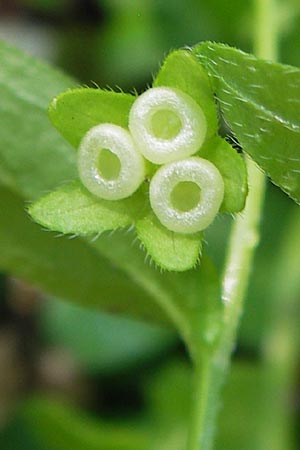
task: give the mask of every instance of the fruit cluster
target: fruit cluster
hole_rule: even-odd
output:
[[[119,200],[130,196],[137,190],[144,180],[151,177],[149,191],[150,204],[159,221],[169,230],[181,233],[194,233],[204,229],[212,222],[219,210],[224,196],[224,182],[222,176],[216,166],[206,159],[194,155],[199,152],[205,140],[207,132],[207,120],[200,106],[187,94],[177,89],[166,87],[155,87],[147,91],[135,100],[129,114],[129,131],[112,123],[103,123],[90,129],[82,139],[78,155],[78,168],[81,181],[90,192],[104,200]]]

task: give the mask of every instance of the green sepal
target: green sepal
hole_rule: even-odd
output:
[[[111,123],[120,126],[124,128],[128,128],[128,116],[132,105],[136,97],[130,94],[120,93],[98,89],[86,88],[79,88],[77,89],[69,90],[54,98],[49,107],[49,116],[53,124],[64,137],[68,141],[77,149],[84,135],[93,127],[102,123]]]
[[[201,149],[198,155],[201,157],[210,161],[215,165],[220,172],[223,178],[225,188],[223,201],[221,207],[220,212],[236,213],[241,211],[244,207],[248,191],[247,178],[247,171],[245,162],[241,154],[231,147],[229,143],[220,137],[216,137],[205,144]]]
[[[254,56],[222,44],[216,44],[208,42],[195,47],[194,53],[207,71],[225,119],[234,133],[242,147],[266,173],[271,179],[276,184],[296,202],[300,204],[300,116],[299,112],[300,102],[300,68],[293,67],[259,59]]]
[[[213,93],[207,73],[199,63],[193,53],[189,50],[182,50],[176,50],[170,53],[165,60],[153,83],[153,87],[164,86],[175,88],[180,90],[192,97],[201,107],[207,119],[207,140],[217,133],[218,127],[217,109],[214,99]]]
[[[136,220],[137,220],[145,209],[144,193],[142,189],[138,190],[135,194],[128,198],[118,201],[110,201],[101,199],[91,194],[79,181],[74,181],[41,198],[29,208],[29,212],[35,221],[48,228],[54,231],[59,231],[65,234],[85,235],[94,234],[98,234],[110,230],[114,230],[131,225]]]
[[[137,235],[145,247],[148,254],[152,259],[160,268],[171,271],[184,271],[193,268],[200,258],[202,235],[201,233],[189,234],[174,233],[163,226],[151,210],[149,213],[136,222],[136,227]]]

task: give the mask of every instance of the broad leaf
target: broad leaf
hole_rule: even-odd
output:
[[[114,311],[145,317],[164,322],[164,314],[151,300],[152,296],[125,274],[121,267],[117,269],[110,261],[109,255],[104,257],[93,249],[89,240],[69,240],[65,238],[57,239],[54,234],[49,234],[33,223],[25,212],[26,205],[23,199],[27,201],[38,197],[66,180],[75,176],[75,154],[72,148],[66,144],[51,125],[46,114],[47,106],[54,95],[74,82],[46,64],[40,62],[1,42],[0,49],[1,72],[0,77],[0,141],[0,182],[12,188],[14,193],[0,185],[0,209],[1,213],[0,226],[0,269],[19,276],[53,294],[85,306],[92,306]],[[110,239],[110,249],[114,251],[113,239]],[[128,248],[128,258],[131,252]],[[132,305],[136,313],[131,310]]]
[[[199,153],[199,156],[209,160],[217,167],[223,177],[225,189],[224,194],[224,198],[221,207],[221,212],[227,212],[232,213],[239,212],[244,208],[247,194],[248,193],[247,178],[247,173],[244,158],[223,139],[218,137],[210,140],[207,144],[202,147]]]
[[[156,77],[153,84],[154,87],[161,86],[166,86],[179,89],[193,98],[202,108],[206,116],[208,129],[207,136],[210,137],[216,134],[218,128],[217,111],[213,95],[208,77],[205,71],[201,66],[191,51],[185,50],[176,50],[168,55]]]
[[[0,192],[0,210],[7,212],[1,216],[0,227],[0,270],[5,270],[41,287],[54,295],[63,297],[83,306],[103,309],[116,313],[121,313],[164,324],[173,324],[181,334],[192,354],[204,346],[212,345],[217,337],[217,331],[220,325],[222,305],[219,295],[218,280],[213,268],[207,260],[202,261],[200,268],[182,273],[162,273],[149,267],[144,261],[144,255],[140,249],[132,245],[134,237],[131,233],[124,234],[116,232],[113,237],[104,235],[96,241],[87,243],[79,239],[70,240],[65,237],[56,238],[52,233],[47,233],[28,219],[23,207],[23,202],[10,192],[2,188]],[[207,336],[211,337],[211,342],[207,341]]]
[[[183,272],[166,272],[162,273],[145,264],[145,256],[138,245],[133,245],[133,236],[127,233],[126,237],[120,232],[116,232],[113,237],[117,251],[112,252],[110,236],[104,235],[92,244],[103,256],[107,256],[116,266],[121,268],[127,275],[147,291],[158,306],[156,319],[159,320],[160,309],[165,312],[180,333],[188,347],[191,354],[194,358],[198,357],[200,352],[213,346],[217,340],[222,319],[222,310],[223,306],[220,296],[220,289],[218,276],[212,263],[206,256],[202,257],[200,265],[196,269]]]
[[[101,123],[111,123],[126,128],[128,127],[128,115],[135,98],[133,95],[98,89],[83,88],[68,91],[61,94],[52,101],[49,108],[49,115],[51,120],[54,125],[67,140],[76,148],[77,148],[81,140],[88,130]]]
[[[300,69],[293,67],[274,63],[258,59],[253,56],[221,44],[204,43],[194,48],[195,54],[208,72],[225,119],[232,129],[242,147],[271,178],[279,187],[298,203],[300,203],[300,116],[299,112],[300,100]]]
[[[75,156],[69,147],[60,136],[51,129],[45,110],[51,98],[74,84],[74,81],[46,64],[26,55],[20,51],[1,42],[0,47],[0,148],[0,182],[17,192],[22,192],[25,197],[32,200],[38,197],[43,193],[53,189],[61,182],[74,178],[76,174]]]
[[[149,213],[146,215],[136,223],[136,229],[139,238],[144,245],[148,254],[154,261],[160,267],[167,270],[182,271],[189,269],[195,266],[200,257],[202,234],[200,233],[190,234],[192,235],[175,233],[162,226],[150,209]]]
[[[61,232],[67,234],[84,235],[99,234],[108,230],[114,230],[118,228],[129,226],[139,217],[145,207],[144,193],[140,190],[132,196],[121,201],[108,201],[97,198],[86,189],[80,182],[75,181],[43,197],[32,205],[29,209],[30,215],[40,224],[52,230]]]

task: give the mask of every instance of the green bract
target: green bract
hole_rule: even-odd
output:
[[[69,90],[53,100],[49,109],[49,115],[54,125],[69,142],[79,150],[79,173],[81,182],[76,180],[43,197],[30,208],[30,213],[36,221],[53,230],[78,235],[100,234],[105,231],[134,225],[139,238],[150,256],[160,267],[169,270],[183,271],[191,268],[198,262],[201,245],[201,230],[210,224],[220,208],[224,212],[237,212],[243,209],[247,192],[246,172],[243,158],[217,135],[218,121],[216,108],[208,77],[192,52],[188,50],[180,50],[169,54],[154,82],[155,89],[149,90],[137,99],[131,95],[87,88]],[[210,211],[209,221],[202,219],[191,227],[169,225],[158,211],[163,208],[155,204],[157,197],[148,194],[155,191],[157,164],[180,160],[171,164],[184,164],[190,154],[197,157],[189,159],[197,162],[206,160],[205,167],[214,167],[214,180],[218,179],[216,200]],[[207,210],[201,206],[205,195],[201,191],[206,185],[185,175],[176,181],[169,194],[177,209],[181,209],[180,202],[187,210],[176,215],[182,217],[195,210],[200,216]],[[120,141],[126,141],[126,148],[134,146],[132,162],[118,147]],[[151,154],[156,147],[159,152],[167,147],[166,155],[161,158]],[[145,110],[144,101],[148,96],[153,100],[150,110]],[[188,136],[188,147],[181,145],[181,135]],[[164,128],[164,121],[172,123],[171,129]],[[147,151],[147,140],[150,135],[152,140]],[[94,140],[94,133],[99,137],[100,141]],[[143,162],[142,153],[149,162]],[[133,140],[128,132],[129,127]]]

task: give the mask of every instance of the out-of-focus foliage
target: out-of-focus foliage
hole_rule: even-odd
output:
[[[154,356],[167,353],[176,341],[174,333],[162,328],[144,324],[128,319],[115,317],[105,314],[101,314],[51,298],[41,307],[40,318],[40,324],[41,334],[50,346],[64,346],[89,373],[98,373],[105,374],[116,373],[121,370],[126,371],[137,365],[142,366]]]

